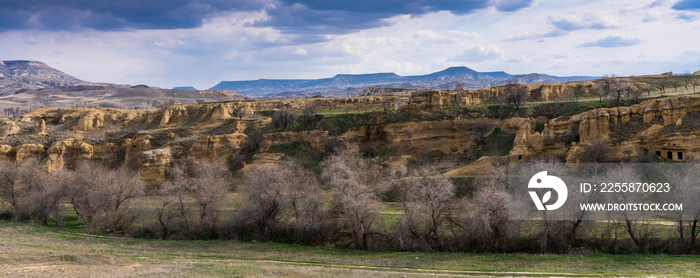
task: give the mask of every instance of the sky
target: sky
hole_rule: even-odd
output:
[[[700,68],[700,0],[595,0],[575,1],[519,0],[344,0],[120,0],[1,0],[0,5],[0,60],[38,60],[85,81],[125,84],[144,84],[166,88],[185,85],[207,90],[221,81],[265,79],[296,79],[325,78],[340,74],[391,72],[404,76],[427,74],[453,66],[466,66],[478,71],[505,71],[512,74],[543,73],[561,76],[597,76],[614,73],[621,76],[655,74],[671,71],[675,73],[694,72]]]

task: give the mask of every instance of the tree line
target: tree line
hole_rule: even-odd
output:
[[[339,145],[315,172],[290,162],[275,164],[257,164],[248,168],[239,183],[232,183],[231,173],[222,163],[182,160],[173,166],[165,181],[159,187],[147,187],[135,173],[125,168],[110,168],[97,162],[82,162],[73,170],[59,170],[48,174],[37,159],[0,163],[0,198],[9,208],[3,215],[16,221],[29,221],[43,225],[54,222],[61,229],[66,210],[75,214],[89,233],[110,234],[167,240],[208,239],[290,243],[314,246],[374,250],[441,252],[496,252],[558,253],[587,252],[618,253],[695,253],[699,250],[695,242],[699,232],[697,220],[677,220],[675,233],[660,232],[658,225],[642,221],[508,221],[507,165],[503,162],[492,165],[488,174],[473,180],[472,195],[457,198],[455,182],[426,165],[412,169],[384,170],[371,159],[362,158],[356,148]],[[529,162],[563,165],[559,160],[548,158],[535,158]]]

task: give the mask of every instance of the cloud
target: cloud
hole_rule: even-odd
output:
[[[618,35],[612,35],[607,37],[594,41],[587,42],[580,45],[579,47],[599,47],[610,48],[619,47],[630,46],[638,44],[642,42],[639,38],[628,38],[624,36]]]
[[[531,39],[535,40],[545,38],[549,38],[563,36],[569,33],[566,32],[561,30],[555,30],[548,32],[544,33],[528,34],[519,34],[504,41],[516,41],[531,40]]]
[[[496,2],[495,6],[497,10],[505,12],[511,12],[515,11],[532,6],[533,2],[533,0],[501,0]]]
[[[665,0],[657,0],[653,2],[647,7],[651,8],[659,6],[662,6],[664,4]]]
[[[684,21],[690,22],[695,21],[698,17],[699,15],[696,13],[681,12],[675,17],[678,19]]]
[[[501,60],[505,58],[504,52],[496,47],[495,45],[485,46],[478,44],[464,50],[463,54],[455,59],[455,61],[481,62],[491,60]]]
[[[618,28],[622,26],[615,21],[609,20],[603,20],[593,17],[587,16],[580,19],[560,18],[562,19],[552,20],[552,25],[557,28],[564,31],[572,31],[586,29],[593,29],[597,30],[613,28]]]
[[[696,0],[683,0],[676,2],[671,8],[675,10],[695,10],[700,9],[700,2]]]
[[[21,15],[22,19],[9,24],[0,20],[0,29],[31,29],[54,30],[73,30],[81,28],[88,28],[98,30],[139,29],[172,29],[195,28],[201,26],[204,19],[208,18],[218,12],[235,10],[244,11],[250,11],[263,8],[267,1],[241,0],[224,1],[210,0],[179,0],[175,1],[167,0],[142,1],[134,0],[121,1],[103,0],[77,1],[73,0],[6,0],[0,14],[16,18]]]
[[[384,1],[366,0],[345,1],[341,0],[165,0],[127,0],[123,1],[105,0],[5,0],[0,10],[0,31],[28,29],[49,30],[68,30],[73,31],[87,29],[101,30],[152,29],[189,29],[201,27],[206,20],[230,12],[263,12],[268,16],[250,25],[257,27],[269,27],[291,34],[346,34],[368,29],[392,25],[391,18],[402,15],[418,16],[435,12],[446,11],[456,15],[470,14],[478,10],[491,7],[504,12],[512,12],[531,6],[534,0],[473,0],[469,1],[449,0],[426,1],[422,0],[388,0]]]

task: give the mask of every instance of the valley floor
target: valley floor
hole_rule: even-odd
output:
[[[229,241],[169,241],[104,237],[61,231],[54,228],[0,221],[0,276],[5,277],[179,277],[347,277],[448,277],[495,276],[518,277],[525,276],[570,277],[631,276],[700,276],[700,259],[696,256],[646,255],[562,255],[439,253],[362,252],[269,243],[252,243]]]

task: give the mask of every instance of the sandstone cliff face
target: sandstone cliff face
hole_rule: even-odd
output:
[[[557,118],[549,121],[541,134],[531,131],[531,126],[522,125],[518,130],[514,149],[511,153],[512,161],[517,161],[535,154],[547,154],[567,159],[568,162],[581,162],[583,151],[582,145],[590,144],[592,140],[605,140],[613,149],[612,156],[614,160],[627,160],[634,161],[639,153],[648,152],[658,152],[664,157],[677,160],[700,155],[696,146],[700,143],[696,135],[665,133],[660,133],[664,125],[681,125],[686,114],[693,111],[700,111],[700,96],[676,96],[662,99],[650,100],[629,107],[609,108],[604,108],[593,110],[576,115],[568,119]],[[564,144],[567,140],[566,136],[574,136],[578,134],[580,141],[569,146]],[[614,125],[619,129],[614,134],[617,140],[611,140],[611,129]]]
[[[93,146],[81,140],[72,138],[53,143],[47,152],[48,156],[47,166],[50,172],[51,171],[65,167],[67,161],[78,161],[91,159],[94,153],[94,149]]]
[[[314,150],[322,150],[323,146],[322,145],[324,141],[330,138],[327,131],[313,130],[312,131],[290,132],[281,132],[264,134],[262,140],[258,143],[261,152],[266,152],[271,147],[275,145],[281,145],[290,144],[294,142],[308,142]]]
[[[160,109],[135,111],[104,108],[50,108],[33,110],[21,117],[0,120],[0,160],[22,160],[33,156],[45,159],[47,169],[57,169],[82,160],[94,160],[135,165],[144,178],[155,180],[163,179],[173,163],[179,159],[190,158],[197,161],[225,158],[240,151],[241,146],[247,142],[249,131],[264,129],[272,123],[271,118],[262,116],[260,112],[286,108],[302,108],[309,105],[317,107],[335,109],[350,107],[354,110],[360,105],[374,105],[375,109],[385,102],[399,104],[399,110],[427,111],[449,106],[484,103],[498,97],[503,88],[493,88],[456,92],[422,91],[409,98],[393,96],[326,99],[264,100],[250,100],[168,106]],[[516,118],[502,120],[483,119],[507,132],[516,134],[514,147],[509,157],[512,162],[525,161],[529,156],[547,154],[578,163],[582,160],[582,148],[596,138],[607,140],[614,150],[612,155],[620,159],[634,159],[639,151],[658,152],[677,160],[686,159],[691,155],[700,155],[700,138],[692,132],[694,120],[685,116],[700,110],[700,96],[678,96],[663,99],[651,100],[630,107],[597,109],[567,118],[544,119]],[[476,118],[446,118],[441,120],[408,122],[355,127],[335,137],[343,141],[363,148],[393,146],[402,156],[393,160],[406,162],[406,155],[425,153],[438,150],[444,153],[460,153],[473,144],[474,133],[471,128]],[[298,132],[280,132],[264,134],[258,144],[260,161],[279,161],[265,157],[272,146],[290,144],[298,141],[308,142],[313,149],[322,150],[324,142],[332,137],[324,130],[309,130]],[[595,87],[579,83],[576,88],[566,84],[528,85],[532,93],[543,100],[560,99],[575,89],[581,92]],[[537,123],[544,123],[544,129],[536,133]],[[668,125],[679,126],[669,130]]]
[[[242,143],[246,140],[247,136],[241,133],[235,133],[226,135],[204,136],[198,137],[190,152],[190,156],[197,159],[207,159],[211,160],[220,158],[222,159],[235,153],[239,150]]]
[[[140,164],[139,171],[139,175],[144,179],[157,182],[163,180],[170,170],[173,163],[173,159],[169,148],[162,149],[157,149],[141,152],[139,159]]]

